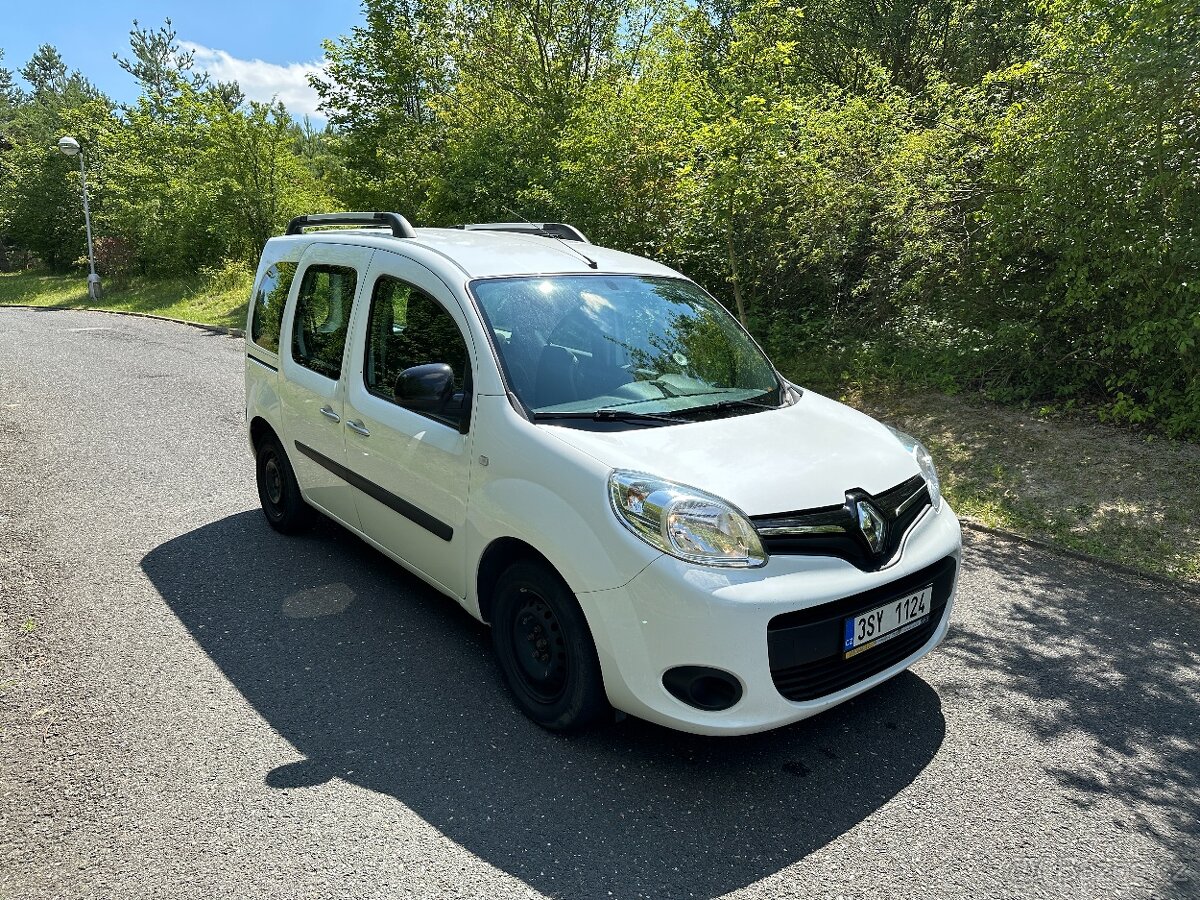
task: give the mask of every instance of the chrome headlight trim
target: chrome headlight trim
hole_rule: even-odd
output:
[[[618,520],[628,529],[651,546],[679,559],[701,565],[730,568],[756,568],[765,565],[769,558],[753,525],[745,514],[727,501],[706,492],[645,473],[617,470],[610,474],[608,481],[610,505]]]
[[[935,513],[940,511],[943,499],[940,488],[940,479],[930,452],[921,442],[911,435],[890,426],[886,426],[892,434],[913,457],[929,491],[932,507]]]

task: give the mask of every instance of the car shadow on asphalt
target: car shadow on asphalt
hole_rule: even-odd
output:
[[[257,509],[214,522],[161,545],[144,557],[143,568],[174,613],[258,712],[306,758],[262,773],[270,787],[298,789],[340,778],[396,798],[470,852],[547,894],[586,897],[719,895],[771,875],[832,840],[871,814],[913,781],[935,755],[946,733],[938,694],[911,672],[817,718],[762,735],[714,740],[678,733],[632,719],[573,738],[549,734],[526,720],[509,701],[491,657],[487,631],[454,604],[337,526],[323,519],[308,535],[288,539],[273,533]]]

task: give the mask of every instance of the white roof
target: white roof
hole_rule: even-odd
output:
[[[456,270],[459,277],[474,278],[532,274],[609,273],[679,276],[675,270],[645,258],[591,244],[517,233],[443,228],[416,228],[416,238],[395,238],[385,229],[355,229],[312,231],[305,234],[273,238],[271,242],[322,242],[351,243],[398,251],[436,270]],[[593,269],[580,254],[595,261],[597,266]]]

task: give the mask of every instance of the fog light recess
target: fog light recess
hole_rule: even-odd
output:
[[[698,666],[680,666],[668,670],[663,676],[663,686],[677,699],[695,708],[707,711],[720,711],[731,708],[742,698],[742,687],[737,678],[729,673],[715,668]]]

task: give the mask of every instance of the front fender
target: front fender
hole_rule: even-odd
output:
[[[662,553],[631,534],[617,520],[606,497],[609,468],[516,415],[506,397],[479,397],[477,444],[488,464],[474,466],[471,484],[468,557],[475,572],[487,547],[501,538],[514,538],[532,546],[550,561],[576,595],[622,587]],[[477,586],[472,578],[467,605],[478,613]]]

